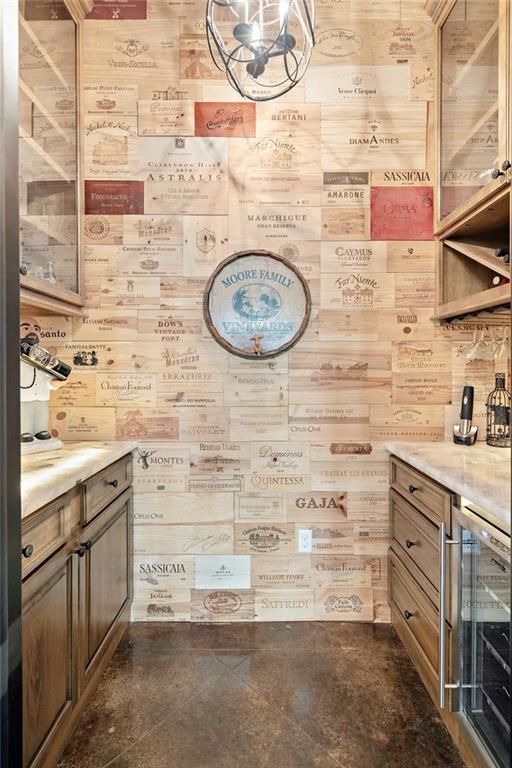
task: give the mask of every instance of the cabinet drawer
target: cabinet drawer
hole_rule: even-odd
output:
[[[104,469],[83,483],[83,509],[82,524],[86,525],[103,509],[132,484],[132,462],[131,455],[127,455]]]
[[[442,522],[450,523],[451,495],[448,490],[401,460],[393,456],[390,459],[390,470],[391,486],[406,499],[415,506],[437,526]]]
[[[24,578],[64,544],[71,530],[80,522],[80,492],[74,489],[22,521],[22,577]]]
[[[391,489],[390,498],[391,522],[391,535],[393,540],[403,551],[406,561],[412,561],[433,586],[438,593],[439,589],[439,551],[438,528],[434,525],[414,507],[406,502],[399,494]]]

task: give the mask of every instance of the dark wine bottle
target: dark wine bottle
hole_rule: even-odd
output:
[[[508,263],[510,259],[509,248],[507,247],[500,247],[495,250],[495,255],[500,258],[502,258],[505,263]]]
[[[492,287],[496,287],[496,286],[508,284],[511,281],[507,277],[499,275],[494,275],[492,279]]]

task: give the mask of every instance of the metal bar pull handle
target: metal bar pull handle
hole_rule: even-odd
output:
[[[439,706],[442,710],[446,705],[446,689],[455,689],[459,687],[459,683],[446,683],[446,628],[445,624],[446,604],[446,551],[447,545],[457,545],[458,541],[447,539],[446,532],[446,522],[441,522],[439,530],[439,648],[438,652],[439,668],[438,674],[439,682]]]

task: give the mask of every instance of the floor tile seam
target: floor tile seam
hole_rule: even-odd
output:
[[[284,712],[280,709],[262,693],[238,674],[235,668],[230,671],[260,699],[266,703],[271,709],[285,719],[309,741],[323,753],[328,755],[329,757],[338,768],[344,768],[328,751],[324,746],[323,746],[306,731],[302,727],[301,725],[293,720]]]
[[[181,711],[188,706],[197,698],[202,695],[219,682],[224,677],[226,677],[231,670],[223,665],[225,668],[216,678],[201,688],[190,698],[189,698],[181,705],[165,716],[132,743],[107,762],[97,768],[107,768],[122,756],[164,723],[177,715]]]

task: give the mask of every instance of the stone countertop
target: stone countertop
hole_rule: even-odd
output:
[[[137,443],[129,441],[110,442],[67,442],[62,449],[29,455],[21,457],[21,497],[22,519],[71,489],[80,482],[90,477],[135,449]]]
[[[509,449],[488,447],[485,443],[478,443],[472,446],[457,445],[452,442],[402,442],[389,441],[384,444],[388,451],[467,500],[480,507],[487,520],[510,533],[511,517],[511,453]]]

